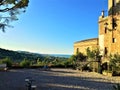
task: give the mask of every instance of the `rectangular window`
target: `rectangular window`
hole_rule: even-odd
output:
[[[105,46],[104,55],[107,56],[108,50],[107,46],[106,48]]]
[[[113,7],[116,6],[116,0],[111,1],[113,2]]]
[[[116,42],[116,38],[113,38],[112,41],[114,44]]]
[[[79,48],[76,49],[76,54],[80,53],[79,52]]]
[[[114,30],[116,26],[116,22],[114,18],[112,20],[112,27]]]
[[[105,27],[105,33],[107,33],[107,27]]]

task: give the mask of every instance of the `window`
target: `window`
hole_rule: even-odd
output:
[[[105,56],[107,56],[108,50],[108,48],[106,46],[104,52]]]
[[[113,38],[112,41],[114,44],[116,42],[116,38]]]
[[[116,6],[116,0],[111,1],[113,2],[113,7]]]
[[[117,23],[116,25],[116,21],[113,17],[112,22],[112,28],[115,29],[116,29]]]
[[[76,53],[77,55],[79,52],[79,48],[77,48]]]
[[[107,27],[105,27],[105,33],[107,33]]]

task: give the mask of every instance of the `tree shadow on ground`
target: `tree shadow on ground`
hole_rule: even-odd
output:
[[[103,82],[105,81],[103,80],[100,79],[103,79],[104,78],[96,78],[92,77],[94,78],[86,77],[81,77],[77,76],[79,77],[74,76],[75,74],[72,76],[67,76],[65,72],[65,75],[63,75],[62,76],[63,72],[46,71],[42,71],[30,69],[22,69],[20,70],[16,70],[8,72],[0,72],[0,90],[26,90],[25,85],[25,81],[24,81],[26,77],[32,77],[35,81],[35,83],[33,84],[37,85],[37,86],[36,90],[111,90],[112,86],[114,83]],[[67,70],[66,72],[68,72]],[[102,80],[100,81],[98,80]]]

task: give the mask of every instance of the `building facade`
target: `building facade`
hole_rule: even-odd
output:
[[[86,54],[86,49],[89,47],[91,49],[97,48],[98,46],[98,38],[91,38],[93,39],[89,39],[80,41],[74,43],[74,54],[78,53],[79,52]]]
[[[100,54],[104,57],[111,55],[109,54],[114,54],[119,53],[120,55],[120,0],[108,0],[108,15],[106,16],[104,15],[104,11],[102,11],[101,16],[99,18],[98,23],[99,27],[99,31],[98,40],[97,38],[85,40],[77,42],[74,43],[74,54],[76,54],[78,52],[82,52],[84,53],[86,48],[91,47],[89,48],[98,47],[100,51]]]
[[[120,55],[120,43],[119,45],[120,41],[120,0],[108,0],[108,16],[105,17],[104,14],[104,10],[102,13],[100,17],[99,18],[99,22],[98,20],[99,26],[99,46],[101,53],[101,55],[106,56],[111,55],[109,54],[114,54],[119,53]]]

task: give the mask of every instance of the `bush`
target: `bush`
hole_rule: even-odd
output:
[[[113,85],[113,90],[120,90],[120,84],[115,84],[117,85]]]
[[[109,66],[110,70],[115,71],[119,71],[120,69],[120,55],[118,54],[114,54],[114,56],[111,56],[110,59],[110,64],[109,62],[110,66],[110,68]]]
[[[112,71],[113,76],[120,76],[120,71]]]
[[[8,66],[6,67],[11,67],[12,65],[12,60],[11,59],[7,57],[7,58],[4,59],[0,62],[2,63],[4,63]]]
[[[82,71],[90,71],[88,72],[92,71],[92,68],[87,66],[88,65],[86,65],[82,67]]]
[[[24,67],[25,68],[30,67],[30,61],[25,59],[24,60],[20,62],[20,66]]]

